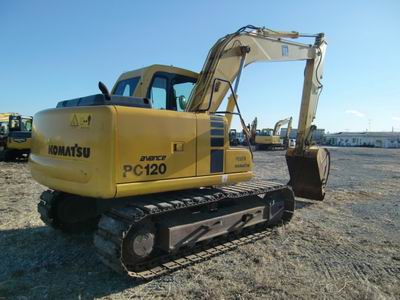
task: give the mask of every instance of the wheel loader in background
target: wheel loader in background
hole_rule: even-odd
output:
[[[289,145],[289,138],[292,127],[292,117],[280,120],[275,124],[274,129],[269,128],[263,129],[257,133],[254,139],[255,145],[256,150],[280,150],[284,149],[284,150],[288,149]],[[286,134],[282,142],[281,143],[280,129],[284,124],[288,124]]]
[[[38,210],[44,223],[66,232],[76,232],[96,228],[94,243],[100,259],[111,268],[136,277],[148,279],[228,250],[264,236],[266,226],[290,221],[295,207],[295,196],[318,200],[324,198],[330,163],[329,152],[324,149],[311,147],[310,137],[321,87],[322,70],[326,44],[323,34],[305,35],[294,32],[280,32],[252,26],[247,26],[218,40],[211,49],[200,74],[171,66],[156,65],[121,74],[110,93],[104,84],[98,83],[102,94],[58,102],[56,108],[39,112],[34,116],[32,152],[30,158],[30,165],[33,178],[50,189],[41,195]],[[244,130],[247,130],[238,105],[238,86],[244,66],[260,61],[289,61],[306,60],[305,76],[296,149],[288,149],[286,156],[291,180],[287,185],[253,178],[251,149],[229,146],[229,131],[233,114],[239,116]],[[313,44],[295,43],[294,38],[314,38]],[[219,106],[230,91],[226,108],[220,111]]]
[[[30,153],[31,141],[32,121],[32,117],[28,117],[22,116],[16,113],[0,113],[0,161],[3,160],[8,161],[13,160],[17,158],[27,157]]]

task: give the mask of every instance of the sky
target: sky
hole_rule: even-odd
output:
[[[12,1],[2,0],[0,6],[0,112],[16,112],[26,115],[32,115],[41,110],[54,107],[58,101],[99,93],[97,86],[99,79],[111,88],[121,73],[157,63],[176,66],[200,72],[208,52],[217,39],[245,25],[265,26],[272,29],[310,33],[324,32],[328,43],[323,80],[324,88],[320,98],[315,124],[329,132],[348,131],[400,131],[400,61],[399,57],[400,1],[290,1],[152,1]],[[277,120],[293,115],[295,127],[298,121],[303,80],[304,62],[299,62],[251,64],[244,69],[238,91],[240,97],[239,104],[244,119],[248,124],[257,116],[260,128],[272,127]],[[234,127],[239,128],[239,122],[235,119]]]

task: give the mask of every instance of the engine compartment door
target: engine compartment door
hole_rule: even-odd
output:
[[[116,106],[117,114],[116,141],[117,145],[116,162],[116,173],[117,183],[126,183],[169,179],[195,176],[196,168],[196,115],[192,113],[179,112],[168,110],[133,108]]]

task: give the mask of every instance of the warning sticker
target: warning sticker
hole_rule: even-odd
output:
[[[89,128],[92,120],[92,115],[88,113],[75,113],[70,116],[70,126],[75,127],[85,128]]]

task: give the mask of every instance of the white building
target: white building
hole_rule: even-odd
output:
[[[326,143],[334,146],[365,147],[392,148],[400,148],[400,132],[340,132],[338,133],[328,134],[326,137]]]
[[[313,133],[312,140],[318,143],[319,144],[324,142],[325,136],[325,129],[321,129],[317,128]],[[291,139],[295,140],[297,136],[297,129],[293,128],[292,129],[288,138]],[[283,138],[286,136],[287,128],[281,128],[280,133],[280,137]]]

